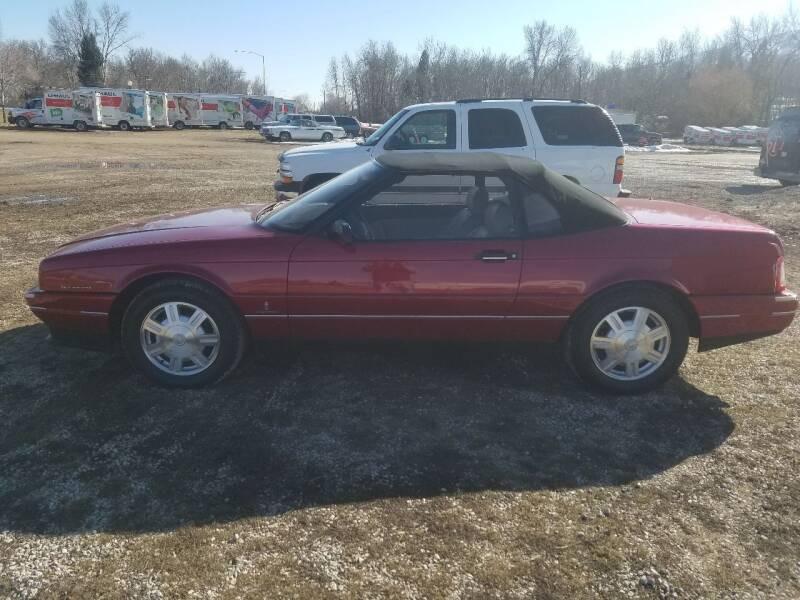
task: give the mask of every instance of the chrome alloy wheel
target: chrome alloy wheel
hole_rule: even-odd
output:
[[[158,305],[147,314],[140,327],[140,342],[142,350],[152,364],[167,373],[180,376],[195,375],[205,370],[216,360],[220,345],[219,329],[213,319],[204,311],[195,305],[183,302],[170,302]]]
[[[590,351],[594,363],[603,374],[613,379],[624,381],[632,381],[644,378],[656,371],[665,361],[669,353],[671,338],[669,328],[664,318],[654,311],[643,307],[626,307],[615,311],[605,316],[594,329],[590,341]]]

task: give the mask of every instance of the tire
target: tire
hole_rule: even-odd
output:
[[[244,126],[246,130],[250,130],[254,129],[254,125],[251,121],[247,121],[244,125]]]
[[[786,180],[780,179],[779,182],[781,186],[786,187],[796,186],[800,184],[797,182]]]
[[[75,130],[79,132],[84,132],[88,130],[88,128],[87,124],[83,121],[75,121],[73,125]]]
[[[118,127],[120,131],[129,131],[132,129],[131,128],[130,124],[126,121],[121,121],[118,123]]]
[[[132,301],[126,310],[122,321],[121,340],[124,351],[129,360],[149,378],[164,386],[186,388],[209,385],[219,382],[231,373],[240,362],[245,350],[247,338],[241,317],[222,294],[210,287],[198,282],[178,279],[171,279],[155,283],[141,291]],[[199,320],[194,326],[188,321],[194,316]],[[153,331],[161,329],[169,335],[158,335]],[[203,336],[209,343],[204,345],[198,336]],[[149,328],[143,327],[147,321]],[[157,353],[161,347],[164,352]],[[150,349],[149,357],[146,348]]]
[[[333,139],[333,135],[329,132],[324,132],[321,137],[321,141],[327,143],[332,141]]]
[[[15,121],[16,122],[16,126],[21,129],[27,129],[31,127],[31,125],[27,118],[23,117],[17,117]]]
[[[419,138],[419,143],[425,145],[423,144],[427,144],[429,140],[427,136],[425,135],[421,135]]]
[[[292,140],[291,134],[288,132],[284,131],[279,133],[279,140],[282,142],[288,142]]]
[[[660,386],[677,372],[686,355],[689,337],[687,318],[680,306],[664,292],[648,286],[627,286],[600,295],[580,310],[571,323],[566,335],[566,358],[571,368],[584,383],[599,390],[619,394],[640,394]],[[645,317],[643,326],[638,331],[634,328],[635,318],[640,314]],[[619,316],[617,326],[622,325],[617,332],[611,328],[612,315]],[[658,338],[651,346],[647,333],[655,331]],[[655,359],[647,360],[645,353]],[[608,344],[608,351],[601,347]]]
[[[181,130],[185,129],[186,126],[184,122],[179,120],[174,123],[173,127],[177,130],[181,131]]]
[[[218,124],[218,129],[223,131],[228,129],[228,127],[227,123],[223,121]]]

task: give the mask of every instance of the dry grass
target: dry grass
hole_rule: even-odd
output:
[[[233,379],[214,389],[174,393],[151,386],[117,357],[49,347],[45,331],[21,304],[23,290],[35,281],[37,260],[75,234],[120,221],[186,208],[269,199],[278,147],[259,143],[255,134],[240,132],[89,133],[0,131],[0,597],[78,598],[401,597],[413,598],[716,597],[796,597],[800,596],[799,351],[800,326],[776,337],[688,358],[679,377],[659,392],[639,398],[598,397],[577,386],[550,349],[412,345],[313,345],[267,348],[255,353]],[[800,272],[798,189],[781,189],[749,175],[756,157],[737,153],[628,157],[628,185],[641,195],[679,198],[748,217],[776,228],[784,237],[790,274]]]

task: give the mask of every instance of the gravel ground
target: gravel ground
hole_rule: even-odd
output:
[[[262,143],[255,133],[198,131],[129,133],[0,130],[0,510],[0,598],[380,598],[800,598],[800,504],[798,403],[800,399],[800,325],[776,337],[686,358],[681,374],[660,391],[636,398],[597,397],[577,385],[550,348],[444,345],[315,344],[258,349],[234,378],[213,389],[175,393],[151,386],[116,356],[50,348],[44,329],[21,304],[22,291],[35,281],[37,262],[58,244],[90,229],[171,210],[266,200],[281,146]],[[785,240],[790,284],[800,284],[799,191],[753,177],[757,153],[731,152],[630,155],[625,184],[639,196],[677,199],[750,218],[775,228]]]

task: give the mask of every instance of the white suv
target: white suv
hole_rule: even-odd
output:
[[[491,151],[506,155],[531,157],[601,195],[612,197],[629,194],[621,189],[624,160],[623,143],[616,127],[604,109],[581,100],[528,99],[476,99],[414,105],[401,110],[363,141],[324,146],[307,146],[290,150],[280,155],[279,179],[273,185],[278,192],[303,192],[368,160],[388,152],[422,151],[447,152]],[[442,186],[459,185],[455,182],[443,182]]]

